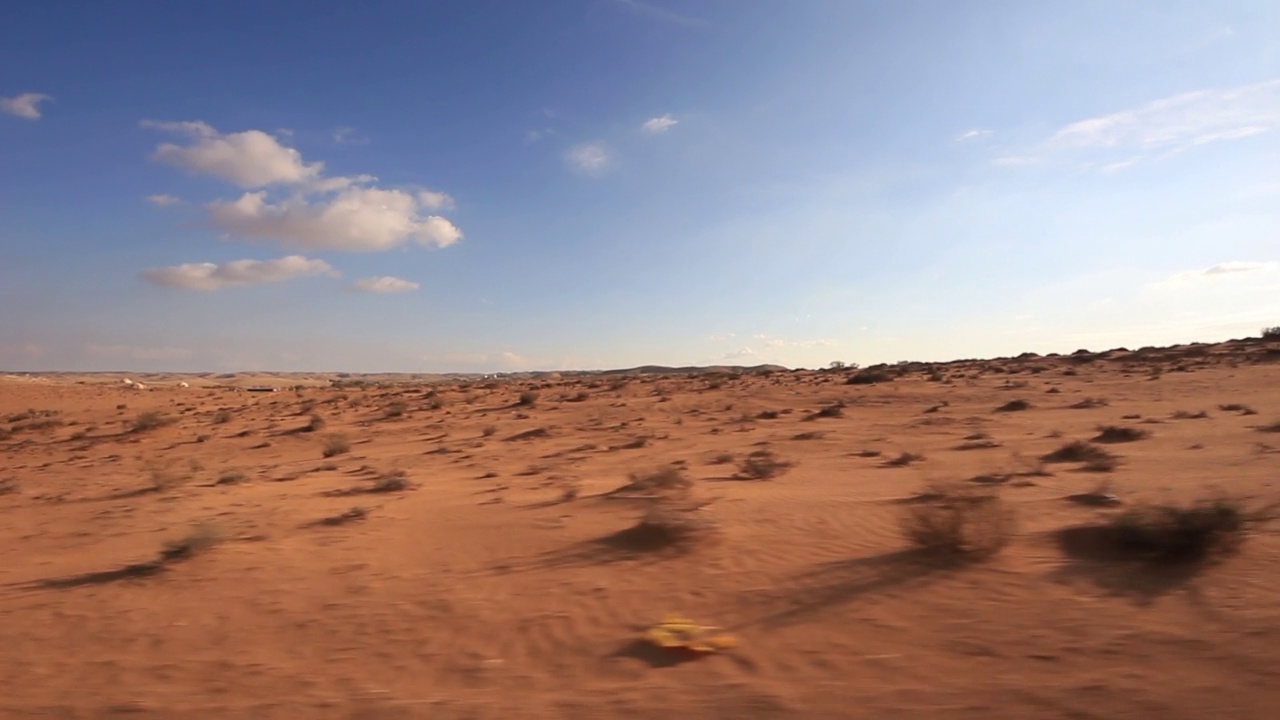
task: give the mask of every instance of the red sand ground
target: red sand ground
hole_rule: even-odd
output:
[[[161,378],[144,391],[128,390],[113,375],[6,377],[0,385],[0,627],[0,717],[137,718],[676,718],[1020,718],[1275,718],[1280,692],[1280,540],[1264,526],[1233,556],[1215,564],[1151,569],[1076,556],[1058,540],[1062,530],[1117,513],[1064,501],[1105,481],[1124,502],[1192,500],[1216,489],[1259,506],[1279,500],[1280,434],[1258,429],[1280,420],[1277,345],[1235,343],[1099,356],[1026,359],[915,367],[891,382],[851,386],[843,373],[798,372],[756,376],[607,377],[485,384],[305,389],[254,395],[227,386],[265,379]],[[935,482],[1030,470],[1039,456],[1106,423],[1150,430],[1148,439],[1106,447],[1122,457],[1114,473],[1089,473],[1067,464],[997,486],[1020,520],[1010,546],[990,560],[957,566],[922,561],[901,534],[902,499]],[[645,503],[604,496],[629,475],[679,462],[710,504],[695,515],[716,526],[682,551],[645,549],[625,542]],[[636,644],[644,629],[670,612],[729,629],[740,642],[731,652],[674,664]],[[738,462],[764,446],[793,466],[769,481],[731,481]],[[218,541],[174,562],[121,569],[155,559],[167,542],[193,535]],[[398,469],[411,486],[394,492],[349,494]],[[350,438],[350,451],[325,459],[321,448],[335,432]],[[175,422],[133,433],[132,422],[149,410]],[[883,460],[908,450],[926,458],[904,467],[884,467]],[[803,418],[836,401],[846,403],[841,417]],[[996,447],[956,449],[981,431]],[[1013,398],[1031,402],[1024,412],[992,412]],[[368,512],[347,522],[321,523],[355,507]],[[533,407],[513,406],[527,388],[539,393]],[[1258,415],[1218,409],[1227,403],[1247,403]],[[1097,408],[1070,408],[1087,396],[1108,401]],[[1208,418],[1174,419],[1176,411],[1203,411]],[[300,433],[314,412],[325,427]]]

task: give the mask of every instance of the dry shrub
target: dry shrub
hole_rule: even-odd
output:
[[[497,425],[490,424],[483,427],[482,432],[482,437],[490,437],[497,433]]]
[[[1249,525],[1269,518],[1248,512],[1240,500],[1224,497],[1201,501],[1185,506],[1166,504],[1137,506],[1116,515],[1108,524],[1109,538],[1117,552],[1124,555],[1157,561],[1177,561],[1200,560],[1215,554],[1234,550],[1242,542]]]
[[[805,417],[804,420],[810,421],[825,418],[838,418],[843,416],[843,410],[845,406],[843,402],[839,402],[824,407]]]
[[[197,525],[187,536],[166,542],[160,554],[160,562],[172,562],[188,559],[196,554],[213,546],[221,540],[221,535],[213,527],[206,525]]]
[[[1170,416],[1174,419],[1205,419],[1209,418],[1209,414],[1204,410],[1193,412],[1181,410],[1175,412]]]
[[[678,467],[665,467],[655,470],[642,473],[633,472],[629,474],[627,484],[612,491],[608,495],[625,494],[660,494],[685,493],[693,487],[693,481]]]
[[[521,392],[518,398],[517,405],[524,407],[534,407],[539,397],[538,393],[531,390],[527,390],[522,392]]]
[[[1027,401],[1023,399],[1016,399],[1005,403],[994,410],[997,412],[1005,412],[1024,411],[1031,408],[1031,404]]]
[[[132,432],[144,432],[172,424],[176,421],[156,411],[148,411],[139,414],[132,423],[131,428]]]
[[[926,459],[922,455],[909,452],[904,452],[894,458],[885,461],[884,465],[890,467],[904,467],[914,462]]]
[[[1080,463],[1105,460],[1114,458],[1113,454],[1102,448],[1097,447],[1086,442],[1077,440],[1064,444],[1056,450],[1041,456],[1041,460],[1045,463]]]
[[[368,491],[372,493],[393,492],[408,490],[411,486],[408,480],[406,471],[402,470],[395,470],[377,477]]]
[[[956,486],[942,486],[928,489],[905,507],[899,524],[907,540],[917,548],[927,552],[954,556],[985,557],[996,554],[1007,545],[1016,527],[1015,514],[996,493],[976,488]]]
[[[1247,405],[1236,403],[1229,403],[1227,404],[1222,404],[1218,406],[1219,410],[1226,412],[1237,412],[1242,415],[1256,415],[1258,411]]]
[[[1087,397],[1069,406],[1072,409],[1092,409],[1109,406],[1109,401],[1104,398]]]
[[[383,417],[387,419],[402,417],[408,411],[408,404],[402,401],[397,401],[392,403],[386,408],[384,410]]]
[[[715,523],[698,513],[705,504],[686,500],[675,500],[665,499],[648,506],[633,527],[625,531],[617,540],[623,540],[632,550],[658,550],[687,545],[705,537],[715,529]]]
[[[1146,438],[1151,434],[1147,430],[1121,426],[1100,426],[1098,435],[1091,439],[1092,442],[1099,443],[1120,443],[1137,441]]]
[[[1259,426],[1256,430],[1263,432],[1280,432],[1280,420],[1275,422],[1267,425]]]
[[[740,466],[739,471],[735,477],[739,479],[756,480],[770,479],[780,475],[792,467],[791,463],[779,459],[769,449],[761,449],[751,452]]]
[[[337,433],[327,437],[324,442],[322,451],[323,457],[327,458],[346,453],[350,451],[351,445],[349,438],[343,434]]]
[[[875,384],[883,382],[890,382],[896,379],[894,375],[883,370],[875,369],[865,369],[854,374],[846,380],[846,384],[857,385],[864,385]]]

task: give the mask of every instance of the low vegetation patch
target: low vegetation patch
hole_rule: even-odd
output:
[[[350,439],[344,434],[337,433],[328,436],[323,443],[322,452],[323,457],[328,458],[349,452],[351,447]]]
[[[172,424],[176,421],[172,418],[168,417],[157,411],[148,411],[139,414],[134,420],[131,425],[131,431],[137,433],[149,431]]]
[[[1209,414],[1204,410],[1192,412],[1191,411],[1179,410],[1172,413],[1171,417],[1174,419],[1204,419],[1209,418]]]
[[[1103,524],[1067,529],[1062,537],[1072,555],[1086,553],[1098,559],[1137,560],[1158,563],[1180,563],[1201,561],[1232,552],[1240,546],[1252,526],[1274,519],[1274,506],[1258,511],[1250,511],[1241,500],[1228,497],[1218,497],[1183,505],[1171,503],[1137,505],[1117,514]]]
[[[1113,454],[1104,449],[1090,444],[1084,441],[1077,440],[1065,444],[1051,452],[1041,456],[1041,461],[1045,463],[1081,463],[1093,461],[1101,461],[1114,458]]]
[[[1072,409],[1092,409],[1109,406],[1109,401],[1104,398],[1097,398],[1087,397],[1069,406]]]
[[[919,454],[908,452],[903,452],[895,457],[885,461],[884,465],[888,467],[904,467],[918,461],[925,460],[924,456]]]
[[[751,480],[760,480],[771,479],[784,473],[792,467],[792,463],[781,460],[771,451],[767,449],[760,449],[750,453],[739,466],[739,472],[734,476],[738,479]]]
[[[1031,405],[1028,401],[1021,399],[1016,399],[1005,403],[994,410],[997,412],[1007,412],[1024,411],[1030,409]]]
[[[1236,403],[1220,404],[1217,408],[1224,412],[1236,412],[1242,415],[1256,415],[1257,411],[1251,407],[1243,404]]]
[[[1007,545],[1015,530],[1016,518],[1011,508],[1007,507],[998,494],[984,489],[961,486],[934,486],[927,489],[905,505],[900,520],[900,527],[905,537],[912,546],[927,553],[958,557],[980,558],[994,555]]]
[[[1090,440],[1096,443],[1121,443],[1138,441],[1149,437],[1149,431],[1136,428],[1121,426],[1100,426],[1098,435]]]

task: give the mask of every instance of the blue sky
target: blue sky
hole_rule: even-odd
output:
[[[1280,6],[1274,2],[857,2],[853,0],[388,0],[360,4],[300,0],[106,3],[47,1],[10,4],[0,33],[0,369],[482,371],[725,363],[803,366],[1097,349],[1245,336],[1280,321]]]

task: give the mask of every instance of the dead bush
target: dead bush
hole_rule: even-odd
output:
[[[1100,426],[1098,435],[1091,439],[1092,442],[1099,443],[1120,443],[1137,441],[1146,438],[1150,435],[1149,431],[1140,429],[1122,426]]]
[[[1237,403],[1219,404],[1218,409],[1224,412],[1236,412],[1242,415],[1256,415],[1258,411],[1247,405]]]
[[[1183,561],[1204,559],[1214,554],[1231,551],[1238,547],[1249,524],[1264,519],[1250,514],[1239,500],[1221,497],[1210,500],[1201,500],[1185,506],[1162,504],[1136,506],[1116,515],[1108,525],[1110,540],[1119,554],[1157,561]]]
[[[1015,514],[996,493],[968,487],[954,486],[941,486],[927,489],[912,502],[905,505],[900,521],[902,531],[907,540],[915,547],[926,552],[955,556],[985,557],[996,554],[1007,545],[1015,529]]]
[[[132,432],[143,432],[155,429],[172,424],[176,421],[156,411],[148,411],[139,414],[132,423],[131,428]]]
[[[1114,458],[1113,454],[1102,448],[1097,447],[1086,442],[1077,440],[1065,444],[1051,452],[1040,457],[1044,463],[1079,463],[1104,460]]]
[[[994,410],[997,412],[1007,412],[1024,411],[1031,408],[1031,404],[1027,401],[1023,399],[1016,399],[1005,403]]]
[[[323,457],[327,458],[346,453],[350,451],[351,445],[349,438],[343,434],[332,434],[325,439],[322,450]]]
[[[903,452],[895,457],[885,461],[884,465],[888,467],[904,467],[918,461],[925,459],[923,455],[909,452]]]
[[[769,449],[761,449],[751,452],[740,466],[736,476],[738,479],[757,480],[771,479],[782,474],[792,467],[791,463],[779,459]]]

